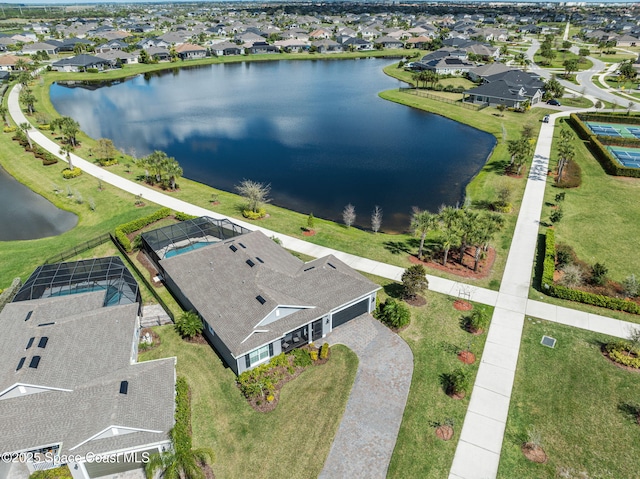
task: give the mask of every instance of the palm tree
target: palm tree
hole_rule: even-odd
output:
[[[207,448],[198,448],[200,449],[177,450],[160,453],[152,454],[145,466],[145,471],[147,479],[152,479],[156,471],[161,470],[163,479],[204,479],[204,475],[201,466],[214,461],[214,455],[213,451]],[[173,441],[173,429],[171,433]]]
[[[28,110],[29,114],[33,114],[34,110],[34,104],[35,104],[37,100],[36,98],[30,90],[27,89],[22,91],[20,94],[20,98],[22,101],[26,106]]]
[[[29,134],[29,130],[32,128],[31,124],[27,122],[24,122],[19,125],[20,130],[24,133],[28,142],[30,151],[33,147],[32,142]]]
[[[69,166],[67,167],[71,170],[73,170],[74,166],[72,162],[71,153],[74,151],[75,147],[70,143],[66,143],[60,146],[60,154],[61,154],[65,155]]]
[[[162,175],[165,171],[165,168],[169,161],[169,158],[165,152],[157,150],[152,153],[146,157],[146,164],[151,172],[155,177],[156,182],[160,183],[162,180]]]
[[[5,126],[9,126],[7,119],[8,109],[6,106],[2,105],[0,105],[0,116],[5,125]]]
[[[428,211],[422,211],[414,207],[414,209],[411,220],[411,224],[410,228],[414,231],[414,234],[420,236],[420,243],[418,253],[418,259],[422,261],[424,244],[427,233],[435,227],[436,223],[436,217]]]
[[[170,158],[165,167],[165,171],[168,176],[169,174],[170,189],[175,190],[176,188],[176,179],[182,176],[183,170],[175,159],[176,158]]]
[[[478,228],[479,222],[479,213],[475,211],[464,209],[461,213],[459,224],[460,240],[459,263],[463,265],[464,254],[467,247],[471,244],[471,240],[475,232]]]
[[[459,209],[450,206],[448,207],[442,207],[438,215],[439,227],[442,234],[442,244],[444,252],[443,259],[443,265],[446,265],[450,249],[458,245],[460,241],[460,234],[459,229],[462,213]]]

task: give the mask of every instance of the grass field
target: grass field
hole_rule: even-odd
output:
[[[487,333],[475,337],[461,328],[460,320],[466,314],[456,310],[452,306],[454,299],[434,293],[426,293],[427,305],[419,308],[412,307],[412,323],[400,335],[411,347],[414,357],[414,369],[411,388],[401,427],[387,477],[392,478],[445,478],[450,469],[469,401],[468,397],[458,401],[449,397],[443,391],[439,378],[442,373],[449,373],[458,367],[467,367],[475,380]],[[453,418],[455,435],[451,440],[446,442],[437,438],[430,422],[443,420]],[[470,366],[464,366],[456,357],[456,350],[466,349],[471,341],[471,351],[476,355],[476,363]],[[475,308],[484,308],[490,316],[494,309],[475,304]]]
[[[555,69],[564,69],[563,61],[568,60],[574,59],[578,60],[580,56],[568,51],[564,51],[562,52],[556,52],[556,57],[552,60],[550,64],[544,64],[547,60],[543,57],[542,57],[538,51],[534,56],[534,62],[544,68]],[[588,70],[593,67],[593,63],[588,59],[583,62],[578,64],[578,71]]]
[[[192,394],[192,422],[194,447],[211,447],[217,456],[213,468],[216,478],[265,477],[283,477],[284,471],[289,478],[313,478],[319,475],[338,427],[354,380],[358,362],[356,355],[348,349],[339,345],[332,348],[331,359],[326,365],[309,369],[282,389],[278,406],[271,413],[260,413],[253,410],[242,396],[236,384],[234,373],[223,365],[220,359],[208,344],[194,344],[183,341],[170,326],[154,328],[160,337],[161,345],[157,348],[141,354],[141,361],[173,356],[177,356],[177,373],[187,378]]]
[[[599,347],[611,338],[578,329],[528,318],[525,324],[498,475],[502,479],[520,478],[524,479],[587,478],[633,479],[638,477],[637,460],[640,450],[640,426],[624,412],[625,406],[639,403],[640,385],[638,373],[619,369],[604,358]],[[540,433],[542,446],[549,458],[548,464],[534,464],[525,458],[519,448],[527,439],[527,432],[534,429]],[[539,344],[543,333],[558,340],[553,350]]]

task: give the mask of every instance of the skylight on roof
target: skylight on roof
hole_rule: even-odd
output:
[[[228,247],[232,250],[231,251],[235,252],[237,251],[237,247],[234,245],[232,244]]]
[[[255,264],[251,259],[247,259],[246,262],[250,267],[254,267],[255,265]]]
[[[31,317],[33,313],[33,310],[32,310],[28,312],[25,318],[25,321],[28,321]]]
[[[48,341],[48,337],[43,337],[41,338],[40,339],[38,345],[39,348],[43,348],[43,350],[46,346]]]
[[[25,349],[29,349],[32,346],[35,339],[35,337],[31,337],[28,341],[27,345]]]
[[[31,359],[29,366],[30,368],[37,369],[41,358],[41,356],[33,356]]]
[[[120,394],[124,394],[124,395],[128,394],[128,381],[124,380],[126,381],[121,381],[120,386],[120,391],[119,389]]]
[[[265,304],[266,302],[265,298],[264,298],[260,295],[259,294],[256,298],[261,304]]]
[[[26,358],[27,357],[22,357],[19,361],[19,362],[16,368],[16,371],[19,371],[23,366],[25,362]]]

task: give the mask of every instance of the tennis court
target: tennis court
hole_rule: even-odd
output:
[[[640,125],[612,124],[596,122],[585,122],[591,131],[598,136],[604,136],[628,138],[636,138],[640,139]]]
[[[640,168],[640,149],[634,148],[626,148],[609,146],[607,147],[620,163],[624,166],[628,168]]]

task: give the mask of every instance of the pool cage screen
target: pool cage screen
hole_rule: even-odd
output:
[[[13,301],[16,302],[51,297],[56,297],[95,291],[105,291],[104,306],[136,303],[141,304],[141,297],[137,282],[118,256],[42,265],[35,270],[18,292]]]
[[[209,244],[215,243],[250,232],[249,230],[226,219],[219,220],[208,217],[201,217],[187,220],[141,234],[142,248],[158,266],[160,260]]]

